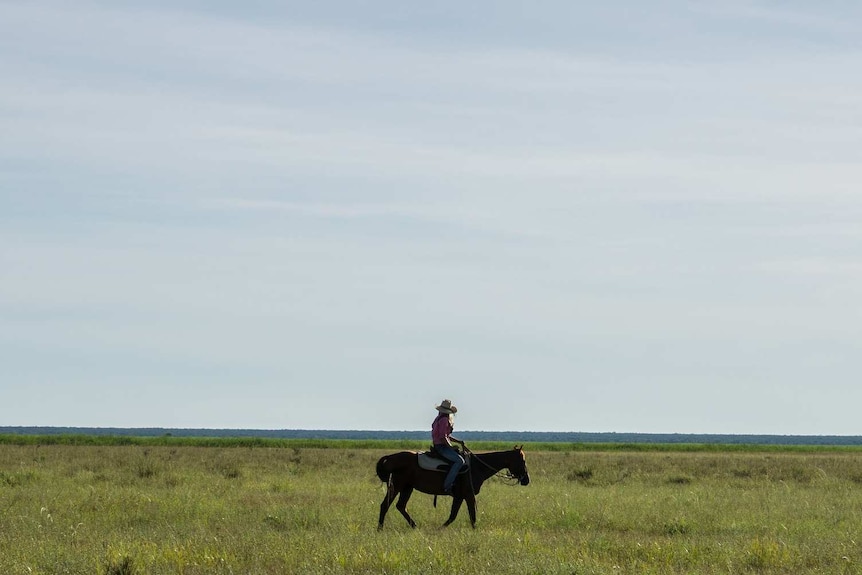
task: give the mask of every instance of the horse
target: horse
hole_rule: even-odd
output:
[[[423,469],[419,465],[419,453],[412,451],[403,451],[380,458],[376,466],[376,472],[381,481],[387,484],[386,495],[380,506],[378,530],[382,529],[385,516],[396,495],[399,495],[396,507],[407,521],[411,528],[416,528],[416,524],[405,508],[414,490],[429,494],[436,496],[445,494],[443,487],[445,471]],[[472,528],[476,523],[476,497],[485,481],[503,470],[507,470],[511,478],[526,486],[530,481],[522,446],[516,446],[512,450],[475,454],[465,448],[467,459],[466,471],[462,471],[456,480],[451,493],[453,499],[449,517],[442,527],[450,525],[456,518],[463,502],[466,500]]]

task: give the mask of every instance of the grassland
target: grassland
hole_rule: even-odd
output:
[[[635,451],[612,446],[591,450],[575,446],[527,446],[532,485],[523,488],[492,479],[479,496],[477,530],[470,529],[466,514],[445,530],[438,526],[448,517],[448,498],[435,509],[429,496],[415,493],[409,507],[420,528],[413,531],[393,508],[382,532],[375,531],[383,486],[372,472],[377,458],[402,445],[356,444],[170,442],[119,445],[108,442],[67,441],[58,444],[0,437],[0,574],[265,574],[438,573],[656,574],[767,573],[771,574],[862,573],[862,452],[851,449],[701,449],[697,447]]]

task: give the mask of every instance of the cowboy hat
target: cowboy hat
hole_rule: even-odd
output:
[[[446,414],[453,414],[457,412],[457,407],[454,406],[449,399],[444,399],[441,403],[441,405],[434,407],[440,412]]]

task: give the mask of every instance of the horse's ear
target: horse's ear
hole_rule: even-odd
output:
[[[522,450],[523,445],[515,445],[514,448],[515,451],[518,451]]]

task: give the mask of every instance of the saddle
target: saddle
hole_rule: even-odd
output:
[[[427,470],[443,472],[448,472],[452,464],[438,455],[436,451],[432,448],[431,450],[418,453],[418,464],[420,468]],[[467,472],[469,465],[469,459],[467,459],[467,463],[460,469],[459,474],[460,475]]]

